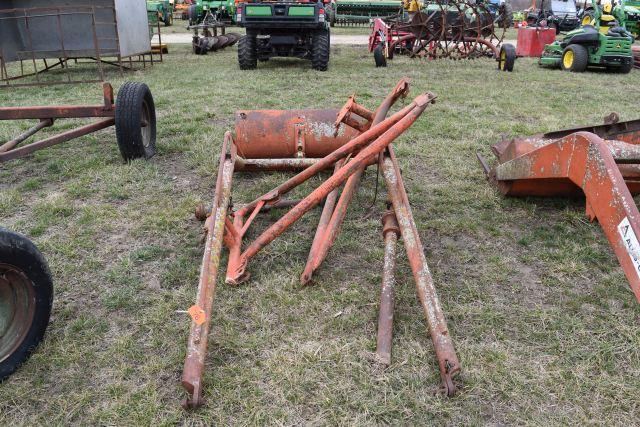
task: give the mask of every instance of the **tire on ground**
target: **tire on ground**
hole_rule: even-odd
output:
[[[196,5],[192,5],[188,7],[187,11],[188,21],[189,21],[189,25],[194,25],[198,24],[197,7]]]
[[[587,48],[581,45],[575,44],[571,44],[564,49],[562,57],[560,63],[563,70],[567,70],[573,72],[582,72],[586,70],[588,63],[588,53]],[[565,58],[570,52],[574,55],[571,64],[566,64]]]
[[[374,59],[376,67],[386,67],[387,65],[386,58],[384,54],[383,44],[378,44],[373,51]]]
[[[27,360],[42,340],[49,322],[53,298],[53,281],[45,259],[32,242],[22,235],[0,228],[0,297],[0,315],[4,314],[6,318],[0,324],[8,329],[0,331],[0,382],[16,371],[23,362]]]
[[[242,37],[241,37],[238,43],[238,60],[239,66],[241,70],[252,70],[257,68],[257,40],[255,36],[248,34]]]
[[[312,64],[312,69],[320,71],[327,71],[329,62],[330,52],[330,35],[328,30],[320,30],[313,35],[312,40],[312,50],[311,54]]]
[[[512,72],[515,64],[516,58],[516,48],[512,44],[506,43],[501,46],[499,54],[498,63],[498,69],[501,71]]]
[[[115,122],[117,141],[123,160],[128,161],[143,157],[148,159],[154,156],[156,152],[156,117],[154,100],[150,90],[146,84],[138,82],[127,82],[119,90],[116,101]]]

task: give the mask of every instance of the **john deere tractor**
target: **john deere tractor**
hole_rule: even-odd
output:
[[[209,0],[195,0],[187,9],[188,20],[190,25],[197,25],[208,19],[211,19],[220,22],[233,23],[235,11],[235,0],[217,0],[213,1]]]
[[[256,69],[258,61],[264,62],[273,57],[292,57],[310,60],[313,69],[325,72],[328,68],[330,52],[330,38],[329,25],[326,15],[325,5],[319,1],[317,3],[300,0],[273,1],[263,0],[254,0],[249,3],[239,3],[236,10],[236,18],[237,24],[246,29],[246,35],[240,39],[238,46],[238,58],[240,69],[245,70]]]
[[[582,25],[593,25],[595,20],[598,16],[602,19],[609,20],[615,20],[619,26],[623,27],[633,34],[635,38],[640,37],[640,0],[620,0],[616,2],[613,0],[602,0],[597,3],[591,0],[591,4],[585,3],[585,8],[582,13]]]
[[[552,67],[574,72],[583,72],[589,67],[600,67],[612,72],[629,73],[633,67],[633,59],[631,47],[634,37],[622,27],[616,27],[610,28],[605,35],[592,25],[587,25],[569,32],[564,39],[545,46],[539,62],[540,66]]]
[[[163,22],[165,26],[169,26],[173,25],[174,0],[147,0],[147,10],[150,23],[154,24],[158,22],[158,21]]]

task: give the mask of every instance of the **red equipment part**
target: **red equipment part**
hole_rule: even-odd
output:
[[[552,132],[544,135],[501,142],[491,147],[498,158],[499,164],[490,172],[483,159],[479,158],[490,178],[505,196],[573,196],[583,193],[586,198],[586,214],[591,221],[598,220],[622,267],[636,297],[640,303],[640,244],[637,239],[640,234],[640,215],[631,195],[640,193],[640,120]]]
[[[355,133],[347,139],[339,135],[326,141],[332,150],[320,159],[297,158],[296,135],[308,135],[311,145],[318,144],[318,155],[322,150],[319,141],[329,136],[323,132],[321,137],[298,130],[300,122],[293,119],[312,117],[319,110],[304,110],[293,112],[244,112],[247,122],[241,122],[238,129],[244,133],[240,139],[226,133],[221,156],[213,206],[205,222],[206,240],[196,303],[189,311],[193,318],[183,376],[183,386],[191,396],[184,402],[184,407],[196,407],[203,403],[202,377],[222,245],[229,247],[226,284],[236,285],[249,279],[248,262],[263,248],[279,236],[311,209],[326,201],[306,265],[318,267],[331,244],[340,229],[331,227],[335,218],[343,218],[350,196],[346,197],[347,186],[338,200],[339,188],[380,158],[393,211],[385,216],[386,251],[390,252],[395,240],[389,233],[402,236],[416,283],[416,290],[426,316],[446,393],[453,396],[456,388],[452,380],[460,368],[426,261],[424,252],[411,211],[398,164],[391,148],[392,142],[414,123],[437,96],[425,92],[408,105],[386,119],[387,113],[396,100],[408,92],[408,82],[403,78],[374,113],[356,103],[353,96],[338,113],[334,128],[339,132],[345,123]],[[258,165],[257,160],[263,160],[262,170],[282,170],[294,165],[286,161],[298,161],[295,167],[303,170],[274,189],[235,211],[230,208],[231,183],[235,165]],[[390,294],[383,292],[381,303],[382,313],[379,340],[383,364],[390,360],[393,302]],[[243,249],[242,241],[256,216],[272,208],[292,208]],[[295,202],[281,199],[285,194],[323,170],[333,167],[334,171],[327,180],[303,199]],[[287,155],[288,159],[238,159],[238,152],[269,155],[272,147]],[[387,284],[394,271],[385,261],[385,275]],[[398,216],[398,228],[391,226],[389,215]],[[207,216],[202,208],[197,210],[197,217]],[[274,136],[280,136],[280,146]]]
[[[545,45],[555,42],[556,32],[555,28],[524,27],[520,27],[518,30],[516,52],[517,57],[540,57],[544,49]]]

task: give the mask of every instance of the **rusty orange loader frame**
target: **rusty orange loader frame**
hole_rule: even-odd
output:
[[[628,279],[632,291],[640,303],[640,215],[632,196],[640,193],[640,120],[620,122],[616,113],[606,117],[605,124],[557,131],[525,138],[506,140],[494,145],[492,149],[498,160],[498,165],[491,170],[481,155],[477,155],[489,178],[504,195],[520,197],[533,196],[586,196],[586,214],[590,221],[598,221]]]
[[[390,364],[394,302],[394,277],[397,239],[402,239],[416,284],[416,290],[427,321],[442,380],[442,388],[450,397],[457,390],[453,378],[461,369],[426,259],[392,143],[409,128],[436,99],[434,93],[423,93],[398,111],[388,115],[396,100],[408,96],[409,81],[402,78],[376,110],[372,111],[357,103],[353,95],[340,110],[238,111],[236,115],[235,135],[228,131],[224,136],[213,202],[209,209],[199,208],[195,215],[205,221],[205,246],[196,301],[189,311],[192,318],[182,382],[189,396],[182,404],[187,408],[199,407],[204,402],[202,380],[222,249],[225,245],[229,251],[225,283],[238,286],[250,279],[250,263],[256,255],[311,210],[322,205],[322,211],[301,281],[304,285],[310,282],[313,272],[320,268],[339,232],[348,208],[365,168],[377,164],[382,172],[388,193],[387,209],[382,218],[385,250],[376,354],[381,364]],[[232,208],[230,202],[233,178],[235,171],[292,171],[297,173],[272,190],[237,209]],[[279,219],[250,242],[243,242],[254,220],[260,213],[277,209],[288,209]],[[284,198],[292,189],[324,171],[329,177],[302,200],[290,200]]]

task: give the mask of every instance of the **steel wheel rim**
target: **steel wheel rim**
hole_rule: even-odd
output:
[[[570,69],[573,63],[574,57],[573,51],[569,50],[564,54],[563,61],[564,66],[566,69]]]
[[[141,128],[142,140],[144,147],[149,147],[151,140],[151,128],[150,130],[151,122],[151,115],[150,110],[148,104],[146,100],[144,100],[142,106],[141,113]]]
[[[34,284],[22,271],[14,266],[0,263],[0,363],[9,358],[24,341],[34,321],[36,304]]]

